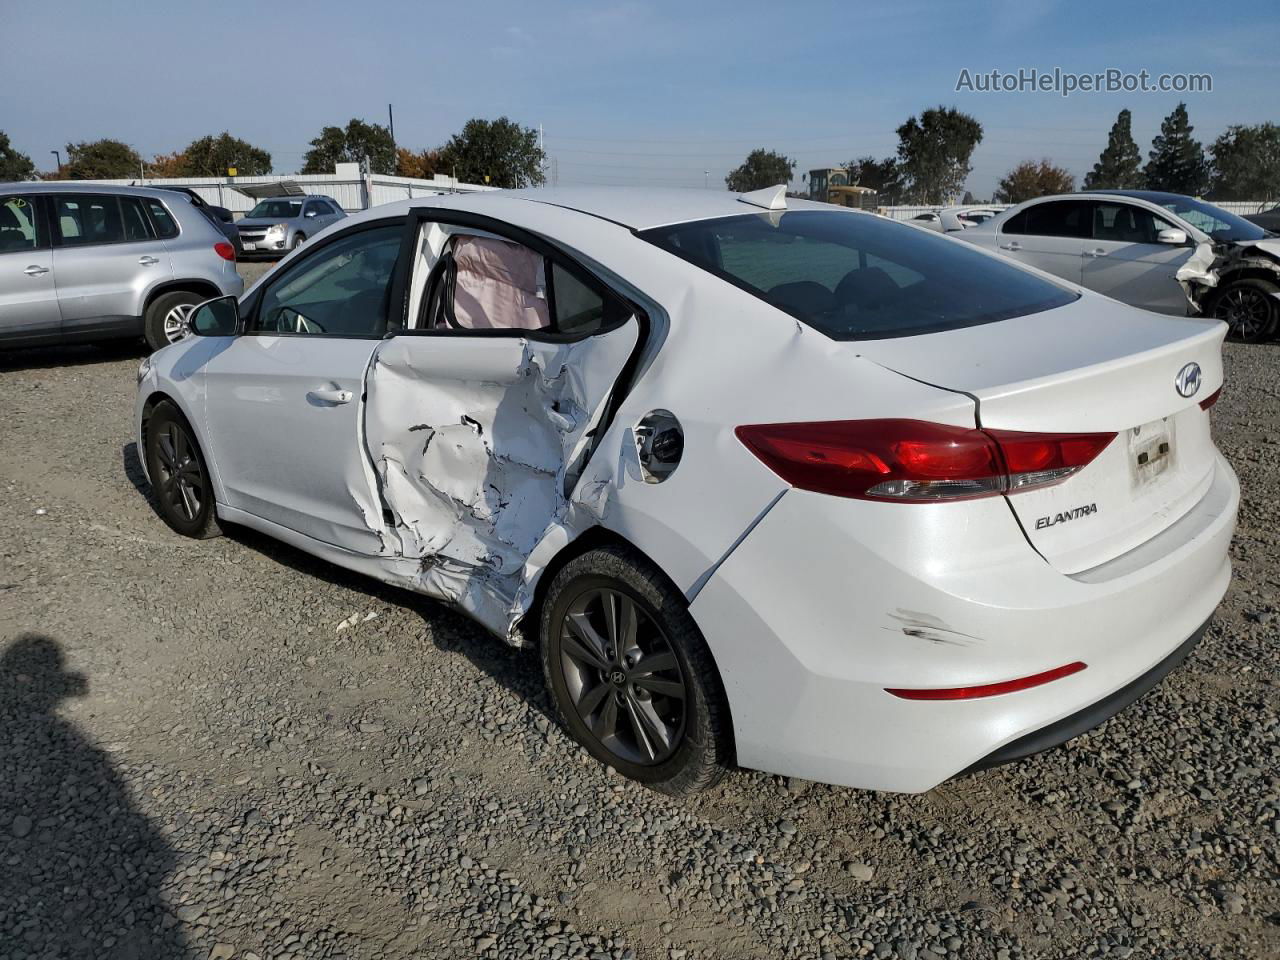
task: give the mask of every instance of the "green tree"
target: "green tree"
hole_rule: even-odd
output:
[[[1213,158],[1213,174],[1211,198],[1223,200],[1270,200],[1280,195],[1280,124],[1265,123],[1253,126],[1232,125],[1209,147]]]
[[[1203,194],[1209,185],[1210,167],[1200,143],[1191,136],[1194,129],[1190,123],[1185,103],[1180,103],[1161,124],[1161,132],[1153,140],[1148,162],[1144,170],[1147,188],[1195,196]]]
[[[216,136],[211,135],[195,140],[182,151],[178,165],[182,176],[202,177],[227,176],[227,168],[236,167],[238,176],[260,176],[270,174],[272,167],[271,153],[224,132]]]
[[[1016,204],[1032,198],[1072,192],[1074,188],[1074,178],[1066,169],[1054,165],[1047,158],[1039,161],[1024,161],[1016,166],[1000,180],[994,196],[996,202]]]
[[[371,124],[353,117],[345,128],[330,126],[323,128],[319,136],[310,142],[311,148],[304,157],[303,173],[332,173],[337,163],[354,162],[363,164],[367,156],[369,163],[371,173],[394,174],[397,160],[395,146],[388,128],[378,124]]]
[[[100,179],[121,179],[139,176],[143,164],[140,155],[129,145],[113,139],[102,139],[96,141],[67,144],[66,176],[71,180]]]
[[[0,182],[15,182],[33,179],[35,175],[35,169],[34,164],[29,156],[12,147],[9,136],[0,130]]]
[[[760,148],[750,152],[743,163],[726,176],[725,181],[729,191],[741,193],[749,192],[788,183],[791,179],[795,162],[782,154]]]
[[[1085,190],[1104,189],[1140,189],[1145,182],[1141,167],[1141,153],[1131,133],[1131,112],[1127,109],[1121,109],[1109,133],[1107,144],[1093,168],[1085,177],[1083,185]]]
[[[870,155],[848,162],[849,180],[851,185],[861,186],[876,190],[878,195],[877,200],[881,205],[892,205],[900,203],[904,189],[902,169],[896,158],[890,156],[878,161]]]
[[[537,130],[526,128],[505,117],[492,121],[473,118],[441,149],[437,171],[455,177],[463,182],[484,183],[503,188],[516,188],[541,185],[545,182],[543,167],[545,153],[538,145]]]
[[[970,161],[973,150],[982,139],[983,129],[976,119],[953,108],[940,106],[923,111],[918,121],[913,115],[896,130],[899,140],[898,157],[910,199],[918,203],[939,204],[949,202],[962,192],[965,181],[971,170]]]

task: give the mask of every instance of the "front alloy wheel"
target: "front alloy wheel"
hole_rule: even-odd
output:
[[[1230,337],[1245,342],[1257,342],[1269,339],[1275,332],[1280,312],[1280,302],[1277,298],[1280,287],[1263,280],[1247,279],[1232,284],[1220,293],[1214,304],[1213,316],[1228,323]]]
[[[152,412],[145,423],[145,452],[147,470],[152,486],[158,513],[168,526],[183,536],[204,539],[221,533],[217,518],[212,485],[204,459],[190,426],[179,410],[169,401],[161,401]]]

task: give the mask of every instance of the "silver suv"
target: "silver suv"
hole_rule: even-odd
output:
[[[244,252],[279,255],[290,251],[346,215],[336,200],[326,196],[309,195],[305,196],[286,196],[262,199],[237,225]]]
[[[185,197],[165,190],[90,184],[35,182],[0,184],[0,348],[142,336],[154,350],[185,335],[185,320],[195,305],[213,297],[241,294],[244,284],[236,269],[234,246]]]

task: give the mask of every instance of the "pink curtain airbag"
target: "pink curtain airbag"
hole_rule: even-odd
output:
[[[478,237],[459,237],[454,244],[456,275],[454,314],[459,327],[470,329],[544,329],[551,326],[546,300],[538,295],[538,268],[541,257],[524,246],[494,239]]]

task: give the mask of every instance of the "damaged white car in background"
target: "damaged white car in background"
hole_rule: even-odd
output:
[[[1232,337],[1245,341],[1269,340],[1280,326],[1280,239],[1255,224],[1211,204],[1187,196],[1155,191],[1102,191],[1036,198],[1011,208],[959,236],[963,239],[1131,305],[1172,315],[1202,315],[1226,321]]]
[[[323,232],[240,298],[209,301],[192,314],[192,336],[153,355],[139,369],[138,442],[161,516],[176,532],[204,538],[230,522],[256,528],[336,564],[456,605],[509,644],[538,644],[551,696],[568,730],[599,760],[658,789],[680,794],[709,786],[732,764],[847,785],[919,792],[965,770],[1024,757],[1089,729],[1142,694],[1192,649],[1226,589],[1239,487],[1210,438],[1209,410],[1221,387],[1223,324],[1153,316],[927,232],[856,211],[785,199],[782,188],[741,196],[700,191],[554,190],[433,197],[375,208]]]

